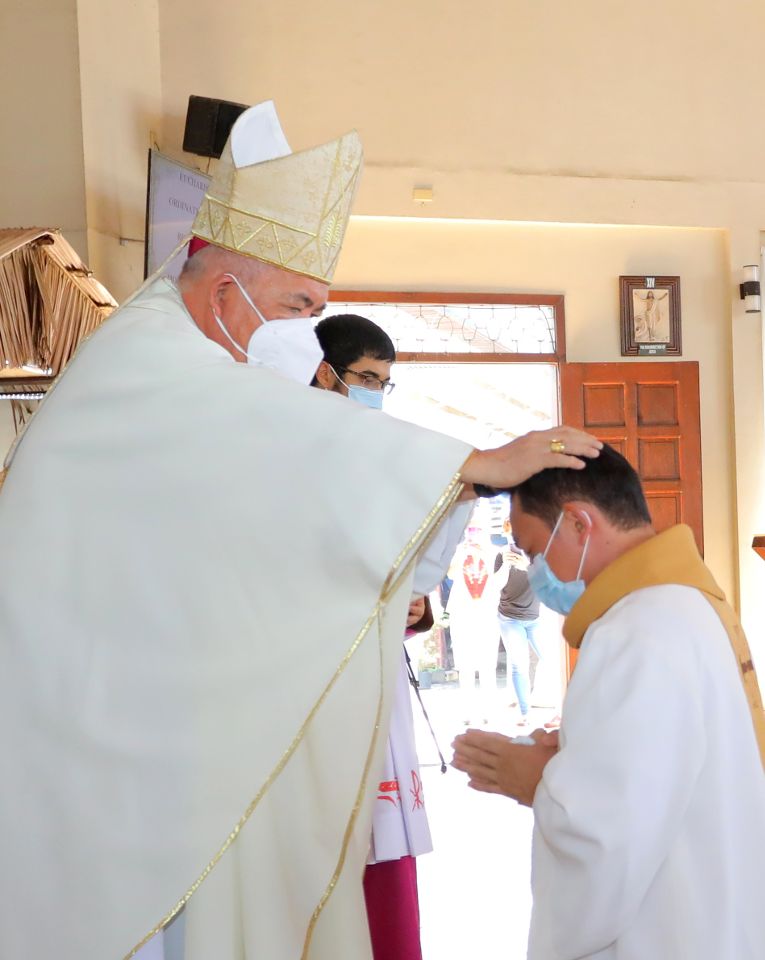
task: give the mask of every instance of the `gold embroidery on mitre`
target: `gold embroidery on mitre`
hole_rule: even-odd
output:
[[[343,228],[341,220],[341,211],[335,210],[327,222],[324,229],[323,240],[324,244],[328,249],[338,245]]]
[[[301,152],[239,168],[234,163],[229,142],[224,149],[215,174],[192,227],[193,235],[225,248],[325,282],[331,282],[339,255],[362,165],[362,149],[357,133],[351,132],[335,141]]]

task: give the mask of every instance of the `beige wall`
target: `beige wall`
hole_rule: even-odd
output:
[[[87,255],[83,151],[77,43],[77,0],[26,0],[17,3],[6,0],[0,6],[0,120],[2,147],[0,154],[0,227],[62,227],[68,239],[83,258]]]
[[[159,17],[157,0],[133,0],[128,5],[121,0],[78,0],[79,51],[89,255],[89,266],[119,301],[127,297],[143,280],[147,163],[148,148],[161,137],[161,102],[159,56]]]
[[[719,428],[732,420],[731,355],[727,251],[724,232],[718,230],[582,226],[365,218],[353,218],[336,276],[336,287],[356,289],[561,293],[565,295],[567,354],[571,361],[620,361],[618,277],[623,274],[681,275],[683,359],[700,361],[705,543],[707,560],[728,595],[736,597],[735,476],[732,439],[729,430]]]
[[[142,280],[147,152],[152,131],[160,135],[159,25],[157,0],[133,0],[129,5],[115,0],[8,0],[0,6],[0,82],[5,93],[0,104],[0,127],[3,132],[3,148],[0,152],[0,226],[60,226],[68,240],[118,299],[127,295]],[[138,240],[120,245],[120,236]]]
[[[599,0],[576,3],[479,0],[467,10],[460,0],[413,4],[405,0],[358,3],[336,0],[310,6],[295,0],[272,0],[250,5],[221,0],[210,18],[205,7],[180,0],[162,0],[163,89],[167,115],[176,117],[188,91],[237,99],[277,97],[288,127],[312,143],[334,126],[359,125],[371,163],[400,166],[413,162],[434,169],[488,169],[661,177],[762,178],[757,160],[765,146],[765,133],[741,127],[740,115],[757,114],[760,46],[765,10],[748,0],[702,6],[683,0],[648,0],[638,5],[605,5]],[[730,109],[729,91],[738,93],[735,112]],[[646,23],[658,25],[646,36]]]
[[[699,4],[686,0],[645,0],[638,4],[609,4],[599,0],[565,3],[560,0],[478,0],[467,8],[462,0],[432,2],[327,0],[311,5],[298,0],[218,1],[214,17],[202,0],[161,0],[162,87],[168,145],[179,148],[188,93],[252,102],[274,96],[294,147],[307,146],[355,125],[363,136],[368,164],[362,214],[401,214],[395,203],[410,204],[412,174],[423,174],[438,190],[433,215],[514,218],[494,184],[519,174],[668,182],[763,182],[765,125],[742,120],[759,115],[764,73],[760,39],[765,35],[765,5],[748,0]],[[493,212],[466,209],[482,198],[494,204]],[[384,186],[401,171],[397,197]],[[449,179],[463,170],[470,178],[462,184]]]

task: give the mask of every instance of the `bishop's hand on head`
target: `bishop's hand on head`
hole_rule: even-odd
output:
[[[583,469],[587,458],[597,457],[603,445],[596,437],[575,428],[562,426],[543,431],[532,431],[501,447],[492,450],[474,451],[463,466],[461,476],[463,482],[491,488],[487,493],[498,492],[516,486],[543,469],[554,468]]]

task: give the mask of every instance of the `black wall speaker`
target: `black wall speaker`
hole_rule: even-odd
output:
[[[232,126],[241,113],[248,108],[247,105],[216,99],[191,95],[188,102],[183,144],[184,151],[207,157],[219,158],[224,147]]]

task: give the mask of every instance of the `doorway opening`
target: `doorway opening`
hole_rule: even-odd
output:
[[[371,319],[389,332],[398,354],[391,376],[397,387],[385,400],[386,413],[459,438],[479,448],[496,447],[530,430],[550,428],[559,422],[559,364],[564,357],[562,297],[434,294],[373,294],[336,292],[327,313],[358,313]],[[418,858],[423,960],[438,960],[445,956],[479,956],[487,960],[521,960],[525,955],[531,903],[529,886],[532,813],[501,797],[473,793],[457,771],[440,772],[437,749],[418,704],[413,701],[417,746],[434,851]],[[437,625],[407,643],[439,746],[449,760],[451,739],[465,729],[465,719],[511,736],[523,733],[509,656],[501,640],[497,612],[498,589],[481,594],[482,616],[472,607],[468,619],[456,617],[456,598],[443,595],[451,576],[431,596]],[[542,609],[539,619],[539,658],[527,717],[530,730],[552,720],[559,713],[567,671],[558,617]],[[506,496],[478,502],[467,527],[479,533],[488,571],[510,549],[512,535],[504,523],[510,510]],[[477,632],[493,652],[493,670],[473,672],[471,661],[458,652],[475,641]],[[475,563],[475,550],[468,555],[458,549],[459,563]],[[496,572],[495,588],[506,580],[506,565]],[[463,576],[462,566],[451,575]]]

